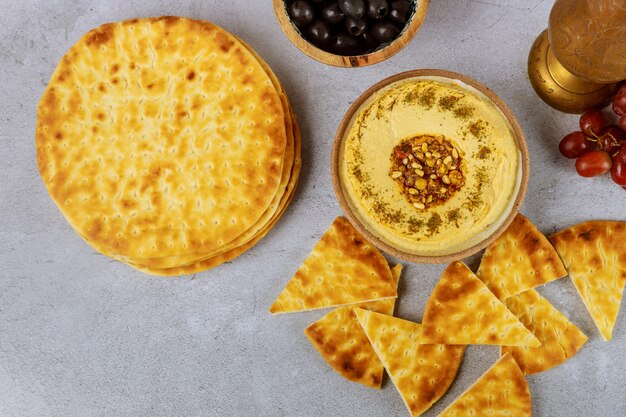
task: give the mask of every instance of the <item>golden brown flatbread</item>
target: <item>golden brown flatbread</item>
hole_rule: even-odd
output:
[[[164,276],[191,274],[210,269],[233,259],[249,249],[268,233],[282,215],[292,199],[298,182],[301,165],[301,141],[299,128],[287,97],[280,83],[267,64],[252,50],[251,51],[260,62],[269,75],[275,86],[279,90],[285,109],[286,115],[291,121],[285,125],[292,130],[292,136],[288,135],[294,142],[292,146],[294,148],[290,174],[286,189],[282,195],[276,212],[265,228],[261,230],[249,240],[241,245],[245,234],[236,239],[230,246],[234,246],[233,248],[208,257],[203,255],[198,259],[190,261],[184,257],[178,257],[180,262],[191,262],[183,265],[165,268],[147,267],[136,263],[130,264],[135,268],[150,274]],[[290,149],[286,149],[286,163],[288,163],[287,155]],[[157,265],[163,262],[156,262]],[[162,259],[152,261],[162,261]]]
[[[383,365],[368,340],[354,313],[356,307],[392,316],[396,299],[391,298],[383,300],[349,306],[338,307],[307,327],[304,332],[315,348],[329,365],[337,372],[347,379],[377,389],[381,386],[383,374]],[[392,274],[397,285],[402,269],[402,265],[396,265],[392,270]]]
[[[56,69],[39,105],[37,132],[37,154],[40,173],[51,195],[69,222],[92,246],[106,254],[139,259],[172,256],[217,250],[250,228],[268,208],[279,187],[286,144],[285,116],[278,94],[267,74],[252,54],[229,33],[211,23],[176,17],[161,17],[106,24],[88,33],[73,46]]]
[[[422,342],[427,343],[456,344],[483,344],[513,346],[526,346],[537,347],[542,345],[537,339],[489,290],[472,272],[463,262],[454,262],[448,266],[434,290],[426,306],[422,326]]]
[[[298,157],[294,162],[292,169],[292,176],[279,211],[268,225],[252,239],[246,243],[240,246],[225,252],[206,259],[182,266],[162,269],[158,269],[138,266],[133,264],[132,266],[137,269],[150,274],[160,276],[176,276],[196,273],[214,268],[237,257],[252,247],[269,232],[280,218],[293,198],[299,175],[301,164],[300,154],[301,144],[299,129],[295,123],[295,116],[291,116],[293,117],[294,134],[296,142],[295,146]]]
[[[524,374],[532,374],[545,371],[559,365],[576,354],[581,347],[585,344],[588,338],[580,329],[571,322],[547,300],[534,290],[530,290],[504,300],[507,307],[538,339],[542,344],[539,348],[521,347],[501,347],[502,355],[508,353],[512,355]]]
[[[444,410],[438,417],[475,417],[479,416],[502,417],[532,417],[532,406],[530,393],[527,381],[513,358],[510,354],[506,354],[497,362],[459,397]]]
[[[571,279],[603,338],[607,341],[612,338],[612,332],[617,318],[624,289],[626,285],[626,222],[614,221],[588,221],[553,234],[550,238],[562,259],[569,273]]]
[[[157,275],[173,275],[176,270],[184,271],[197,269],[210,264],[215,265],[219,259],[232,259],[235,253],[241,253],[254,244],[247,244],[252,241],[258,241],[257,236],[268,230],[267,225],[275,223],[274,219],[281,216],[285,206],[285,201],[290,200],[288,193],[293,191],[297,182],[301,163],[299,130],[285,91],[280,82],[269,66],[249,45],[237,38],[259,62],[268,75],[279,95],[284,108],[287,139],[281,181],[278,191],[265,213],[259,218],[255,224],[231,242],[216,250],[209,252],[167,257],[125,260],[132,265],[135,265],[148,272],[158,270]]]
[[[268,310],[273,314],[278,314],[340,306],[398,297],[388,264],[380,252],[371,244],[364,239],[344,217],[338,217],[316,245],[311,253]]]
[[[545,236],[523,215],[517,214],[510,226],[503,234],[486,249],[478,270],[476,274],[499,299],[504,299],[566,276],[567,272],[556,251]]]
[[[420,340],[420,325],[415,323],[375,312],[358,308],[354,310],[360,323],[368,338],[412,416],[417,417],[428,409],[443,396],[455,378],[464,352],[464,346],[425,344]]]

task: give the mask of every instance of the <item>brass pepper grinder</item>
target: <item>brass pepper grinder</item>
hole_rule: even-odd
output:
[[[547,104],[561,111],[569,113],[580,113],[592,107],[603,107],[609,103],[619,86],[619,82],[626,79],[626,0],[556,0],[550,14],[548,28],[536,39],[529,53],[528,64],[529,77],[536,92]]]

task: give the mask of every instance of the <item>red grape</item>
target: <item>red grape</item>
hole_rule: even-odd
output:
[[[588,136],[596,137],[598,133],[602,130],[605,125],[604,117],[599,109],[589,109],[582,114],[579,122],[580,128],[583,133]]]
[[[626,131],[626,115],[624,115],[620,117],[618,124],[622,129],[622,130]]]
[[[606,127],[606,128],[602,130],[602,134],[610,133],[617,141],[621,143],[626,142],[626,132],[621,128],[617,125],[613,124]]]
[[[567,134],[561,141],[559,145],[559,149],[562,155],[568,158],[576,158],[580,156],[590,150],[592,143],[588,141],[583,133],[578,131]]]
[[[613,164],[611,168],[611,176],[614,182],[621,186],[626,186],[626,162],[623,161],[620,155],[616,155],[613,159]]]
[[[621,145],[626,142],[626,134],[619,126],[615,125],[610,125],[602,130],[598,137],[598,144],[601,149],[607,151],[611,155],[613,155],[620,150]]]
[[[626,144],[624,145],[623,145],[620,151],[620,154],[619,154],[622,160],[622,161],[626,163]]]
[[[591,151],[579,157],[576,162],[576,169],[579,175],[586,177],[593,177],[605,174],[611,169],[612,160],[608,153],[600,150],[601,151]]]
[[[626,113],[626,84],[621,86],[613,100],[612,108],[615,113],[619,116],[624,116]]]

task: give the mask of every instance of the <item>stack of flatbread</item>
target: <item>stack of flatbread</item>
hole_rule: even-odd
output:
[[[180,275],[208,269],[234,258],[251,247],[268,232],[282,214],[293,196],[300,170],[300,138],[296,121],[283,88],[269,67],[250,47],[228,32],[208,22],[176,17],[159,17],[106,24],[87,33],[67,53],[56,68],[39,104],[36,140],[39,170],[47,189],[65,217],[81,237],[100,252],[148,273],[158,275]]]
[[[547,371],[573,357],[587,341],[587,336],[547,300],[537,292],[536,288],[569,274],[605,339],[610,339],[626,280],[626,252],[620,244],[626,240],[626,222],[587,222],[555,234],[549,240],[523,215],[519,214],[505,233],[486,249],[477,272],[472,272],[463,262],[454,262],[447,267],[428,301],[421,324],[393,317],[401,266],[389,267],[382,255],[342,217],[335,220],[270,308],[272,315],[334,307],[331,311],[305,329],[305,334],[326,362],[341,376],[369,387],[380,388],[384,369],[413,417],[421,415],[443,396],[455,379],[467,344],[500,345],[501,358],[441,413],[440,417],[487,415],[530,416],[532,408],[529,387],[524,375]]]

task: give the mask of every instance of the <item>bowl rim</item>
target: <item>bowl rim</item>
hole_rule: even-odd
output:
[[[479,252],[484,249],[504,233],[519,212],[527,190],[530,166],[527,144],[521,127],[514,114],[505,102],[487,87],[475,80],[462,74],[446,70],[434,69],[417,69],[395,74],[380,81],[370,87],[357,98],[350,106],[344,115],[336,131],[332,147],[331,160],[331,175],[334,189],[338,202],[351,224],[364,236],[378,248],[400,259],[411,262],[433,264],[448,263],[466,258]],[[513,131],[517,145],[521,154],[521,177],[520,186],[508,216],[500,226],[489,236],[470,247],[451,254],[439,255],[419,255],[402,251],[383,241],[364,227],[358,218],[352,211],[346,199],[339,175],[339,154],[346,131],[355,113],[372,94],[393,83],[409,78],[419,77],[420,76],[436,76],[460,81],[476,89],[487,96],[505,116]]]
[[[348,56],[338,55],[322,50],[303,38],[296,30],[289,17],[286,10],[285,0],[272,0],[274,11],[280,26],[282,30],[293,45],[308,56],[320,62],[338,67],[363,67],[381,62],[389,58],[397,53],[409,43],[418,31],[424,21],[430,0],[417,0],[417,6],[413,15],[409,23],[404,29],[400,36],[383,48],[367,54]]]

